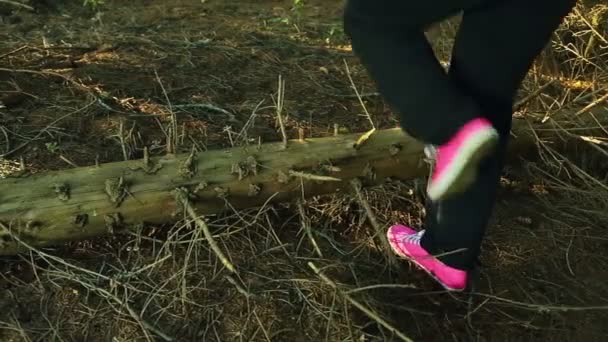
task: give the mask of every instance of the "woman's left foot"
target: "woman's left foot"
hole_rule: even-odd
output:
[[[402,225],[394,225],[388,229],[387,236],[389,242],[394,252],[400,256],[408,259],[431,276],[443,287],[449,291],[463,291],[467,286],[468,275],[466,271],[461,270],[448,266],[429,253],[421,246],[420,241],[425,231],[424,230],[417,232],[413,229]]]

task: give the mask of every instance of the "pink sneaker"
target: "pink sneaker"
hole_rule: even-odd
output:
[[[452,194],[462,192],[476,180],[479,162],[486,156],[492,152],[498,141],[499,137],[498,133],[487,119],[479,118],[466,123],[446,144],[439,146],[435,149],[435,161],[434,166],[427,190],[430,199],[434,201],[443,199]]]
[[[467,272],[448,266],[427,252],[420,244],[420,240],[424,234],[424,230],[418,232],[408,227],[401,225],[394,225],[388,229],[387,236],[389,242],[394,252],[400,256],[408,259],[426,272],[448,291],[462,291],[466,288],[467,282]]]

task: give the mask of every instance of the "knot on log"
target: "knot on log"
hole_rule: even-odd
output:
[[[80,227],[80,228],[84,228],[88,223],[89,219],[89,215],[85,213],[83,214],[78,214],[74,216],[74,224]]]
[[[190,202],[189,201],[193,198],[193,196],[189,191],[188,189],[181,187],[183,188],[177,188],[172,191],[173,196],[174,195],[177,204],[183,205]]]
[[[70,188],[68,184],[63,183],[61,184],[54,184],[53,187],[54,191],[57,195],[58,199],[62,201],[68,201],[70,198]]]
[[[389,154],[393,157],[399,154],[401,151],[403,147],[401,144],[397,143],[393,144],[391,144],[389,148]]]
[[[149,153],[149,149],[146,147],[144,147],[142,165],[139,166],[133,169],[134,171],[141,170],[145,172],[147,174],[154,174],[159,171],[162,167],[162,164],[158,163],[154,163],[151,159]]]
[[[10,231],[4,224],[0,224],[0,248],[4,248],[7,245],[13,241],[12,235]]]
[[[197,197],[186,188],[181,187],[173,190],[172,193],[175,199],[176,203],[176,207],[175,212],[172,216],[176,216],[181,213],[187,213],[187,209],[190,204],[190,201],[195,199]]]
[[[104,221],[106,225],[106,228],[109,234],[114,234],[114,233],[119,231],[123,226],[124,222],[122,215],[119,213],[112,213],[114,214],[105,215],[104,217]]]
[[[258,195],[261,191],[261,186],[256,184],[249,184],[248,196],[250,197],[254,197]]]
[[[120,176],[122,177],[107,179],[105,182],[105,191],[109,198],[112,203],[119,207],[127,194],[127,186],[124,177]]]
[[[196,151],[194,146],[193,145],[191,152],[188,156],[180,166],[178,171],[181,176],[185,178],[193,178],[196,173],[196,163],[195,165],[196,157]]]
[[[232,165],[231,172],[233,174],[238,174],[238,179],[241,180],[250,175],[258,175],[259,164],[257,160],[252,156],[248,156],[245,161],[241,161],[236,163]]]

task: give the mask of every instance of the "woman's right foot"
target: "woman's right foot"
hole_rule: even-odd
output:
[[[483,118],[479,118],[468,122],[446,143],[435,148],[434,168],[429,183],[427,191],[430,199],[436,201],[445,199],[451,195],[465,191],[476,180],[479,163],[488,155],[492,153],[499,140],[499,134],[488,120]]]

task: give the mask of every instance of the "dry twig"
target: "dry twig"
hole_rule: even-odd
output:
[[[155,77],[161,89],[167,103],[171,116],[171,128],[167,137],[167,152],[175,154],[178,150],[178,145],[179,143],[177,118],[166,90],[156,70],[154,70]]]
[[[371,125],[372,129],[373,129],[377,128],[373,121],[371,115],[368,111],[356,86],[352,78],[351,74],[350,69],[345,59],[344,63],[347,75],[353,89],[359,102],[363,109],[365,113],[366,118],[367,118]]]
[[[15,1],[7,0],[0,0],[0,3],[2,3],[17,7],[23,9],[30,10],[28,11],[33,11],[35,10],[34,7],[21,3]]]
[[[362,193],[361,188],[361,182],[357,179],[353,179],[351,183],[360,204],[364,209],[367,216],[372,226],[376,232],[374,237],[378,237],[385,251],[390,251],[391,249],[390,245],[380,225],[377,220],[369,203],[365,198]],[[396,264],[396,259],[390,252],[388,255],[388,261],[390,265]]]
[[[330,279],[325,275],[321,271],[314,263],[308,261],[308,266],[313,270],[318,277],[344,297],[347,301],[367,315],[367,316],[375,321],[393,333],[403,341],[412,342],[413,340],[408,337],[404,334],[398,329],[385,320],[380,317],[374,312],[369,309],[362,304],[357,301],[348,294],[342,291],[335,282]]]
[[[128,302],[122,300],[110,292],[92,283],[80,280],[79,277],[74,274],[65,277],[66,280],[73,281],[79,284],[85,288],[89,289],[114,302],[120,306],[126,308],[130,315],[141,327],[148,341],[154,341],[148,332],[152,332],[164,340],[169,342],[174,340],[173,338],[167,335],[151,324],[147,322],[130,306]],[[52,265],[52,261],[58,262],[70,269],[76,270],[95,277],[98,279],[103,279],[109,281],[110,284],[121,285],[116,279],[110,278],[96,272],[73,265],[62,259],[46,253],[30,245],[21,239],[15,234],[10,233],[9,228],[0,223],[0,227],[11,234],[11,238],[24,246],[29,250],[39,256],[50,265]]]
[[[25,142],[24,142],[11,150],[1,155],[0,154],[0,158],[5,158],[20,150],[28,145],[37,139],[45,133],[50,128],[55,124],[66,118],[83,111],[87,109],[98,101],[95,99],[83,107],[68,113],[60,117],[53,121],[40,131],[32,138]]]
[[[186,189],[176,189],[174,192],[176,199],[179,204],[183,206],[184,210],[191,218],[199,228],[203,230],[204,235],[208,242],[211,248],[215,253],[218,257],[224,266],[231,272],[236,273],[236,269],[226,256],[222,251],[215,240],[208,227],[204,220],[197,214],[195,210],[190,203],[189,194]]]
[[[316,241],[312,233],[310,222],[306,214],[306,211],[303,204],[300,199],[297,204],[300,216],[301,225],[308,237],[315,251],[320,258],[323,258],[323,254]]]
[[[282,116],[283,109],[284,105],[285,81],[283,80],[281,75],[279,75],[278,82],[277,102],[276,107],[276,113],[282,136],[283,148],[287,148],[288,140],[284,123]]]

